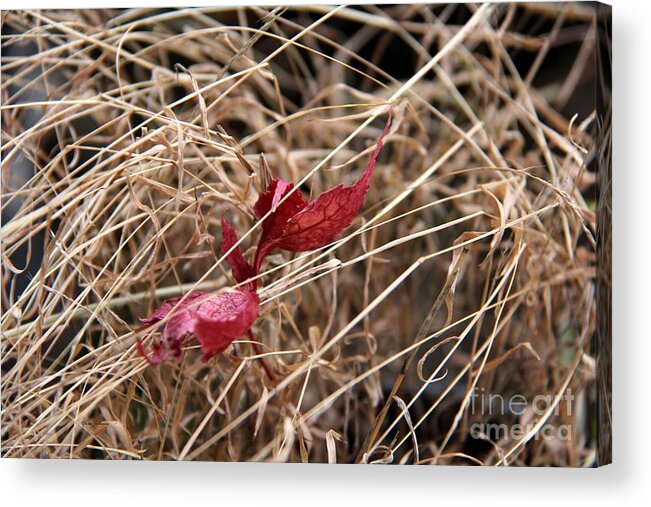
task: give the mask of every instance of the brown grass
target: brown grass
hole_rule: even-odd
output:
[[[313,7],[174,10],[3,11],[2,17],[2,455],[7,457],[468,464],[591,466],[595,460],[594,358],[589,354],[595,315],[594,174],[590,169],[595,116],[579,102],[593,75],[592,12],[580,5],[471,6]],[[364,168],[390,108],[395,116],[361,213],[339,242],[306,254],[275,253],[261,277],[261,316],[253,329],[275,380],[270,380],[244,337],[222,356],[202,365],[197,343],[189,340],[183,362],[152,368],[134,350],[137,337],[149,344],[161,327],[142,330],[138,321],[166,298],[196,289],[217,290],[235,285],[218,251],[219,221],[224,214],[234,222],[249,257],[258,234],[251,207],[264,184],[259,158],[263,153],[273,176],[296,182],[312,197],[342,181],[351,183]],[[473,408],[473,393],[551,397],[544,414],[487,413]],[[492,422],[524,425],[522,436],[470,438],[472,424]],[[536,438],[545,424],[570,426],[571,440]],[[569,387],[574,397],[570,407],[563,396]]]

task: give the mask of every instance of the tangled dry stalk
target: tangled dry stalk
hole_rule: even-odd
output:
[[[594,104],[584,97],[592,79],[594,37],[593,12],[581,5],[469,5],[440,6],[237,8],[162,10],[7,11],[2,13],[2,449],[3,457],[153,459],[591,466],[595,447],[595,370],[590,348],[595,316],[595,218],[593,154]],[[260,279],[262,308],[254,333],[274,379],[266,375],[250,343],[243,337],[226,354],[202,365],[197,345],[189,343],[183,362],[152,368],[135,351],[137,337],[149,344],[161,327],[143,328],[138,321],[166,298],[196,289],[217,290],[235,286],[227,266],[218,254],[219,220],[224,214],[235,223],[248,259],[259,231],[250,208],[270,176],[298,182],[307,196],[355,179],[364,168],[390,108],[395,116],[361,213],[339,241],[319,251],[299,255],[275,254]],[[544,413],[478,410],[476,393],[549,397]],[[470,435],[474,424],[491,422],[523,425],[522,435]],[[545,424],[569,425],[571,438],[537,438]]]

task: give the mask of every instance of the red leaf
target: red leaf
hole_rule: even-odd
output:
[[[167,300],[157,309],[149,316],[145,318],[140,318],[139,320],[144,323],[149,324],[157,322],[161,320],[171,311],[181,298],[179,297],[175,297]]]
[[[339,185],[325,192],[309,204],[300,196],[299,192],[295,192],[279,205],[280,200],[295,186],[282,180],[274,180],[256,202],[254,209],[257,218],[262,218],[271,209],[272,213],[263,221],[263,231],[256,254],[255,267],[258,272],[263,258],[275,247],[297,252],[317,249],[337,239],[350,224],[362,205],[369,186],[375,164],[391,122],[390,115],[366,169],[357,182],[350,186]]]
[[[154,366],[168,360],[180,361],[182,354],[182,343],[185,336],[193,331],[194,322],[192,316],[193,310],[185,310],[189,307],[196,308],[198,300],[210,296],[207,292],[198,291],[188,294],[184,298],[178,297],[167,299],[151,316],[139,319],[146,324],[152,324],[164,319],[172,311],[173,315],[165,326],[160,341],[153,345],[151,357],[147,355],[141,342],[137,341],[137,347],[140,353]]]
[[[248,291],[225,292],[212,297],[209,293],[199,291],[188,294],[179,305],[181,298],[172,298],[168,300],[150,316],[141,320],[146,323],[154,323],[163,319],[172,311],[172,316],[165,326],[159,342],[154,344],[151,357],[147,355],[141,342],[137,342],[138,351],[154,366],[168,360],[180,361],[182,354],[182,344],[185,337],[193,333],[200,342],[204,361],[226,349],[234,339],[245,334],[257,319],[259,308],[259,300],[255,291]]]
[[[275,248],[274,241],[281,237],[288,220],[309,204],[303,198],[299,191],[295,191],[278,207],[279,201],[294,188],[294,184],[280,179],[275,179],[269,185],[266,191],[261,194],[254,206],[255,217],[261,220],[269,211],[273,211],[262,223],[262,234],[258,244],[254,265],[257,273],[259,271],[262,260],[271,249]]]
[[[238,292],[223,293],[211,300],[201,305],[196,312],[197,320],[194,328],[194,332],[201,345],[203,353],[202,361],[206,362],[212,357],[224,351],[234,339],[246,334],[257,318],[259,313],[259,300],[257,294],[252,291]]]
[[[244,258],[240,247],[238,245],[226,258],[232,268],[233,276],[238,283],[241,283],[248,279],[253,278],[256,274],[253,268]],[[221,221],[222,227],[222,240],[220,250],[223,256],[237,243],[238,239],[235,229],[232,226],[224,217]],[[245,285],[250,289],[254,290],[257,284],[255,280]]]

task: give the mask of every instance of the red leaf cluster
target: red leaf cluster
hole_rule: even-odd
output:
[[[308,251],[320,248],[338,239],[360,210],[369,187],[370,179],[385,137],[390,126],[390,115],[366,169],[360,178],[353,185],[347,186],[341,184],[321,194],[312,202],[305,201],[298,191],[291,192],[295,185],[279,179],[273,180],[265,192],[261,194],[254,207],[256,218],[261,219],[271,212],[262,223],[263,232],[258,245],[254,265],[258,272],[265,255],[278,248],[294,252]]]
[[[236,231],[226,219],[222,218],[222,239],[220,251],[231,266],[234,279],[242,286],[241,290],[214,295],[199,291],[190,293],[182,298],[167,299],[151,316],[141,320],[147,324],[153,324],[169,317],[163,329],[160,341],[154,344],[151,356],[147,355],[141,342],[137,342],[138,351],[154,366],[166,360],[180,360],[182,356],[182,342],[187,335],[194,335],[200,342],[204,362],[223,351],[237,338],[247,333],[257,318],[259,311],[259,300],[256,292],[257,280],[263,260],[272,251],[278,248],[293,252],[309,251],[320,248],[338,239],[360,210],[369,187],[371,176],[385,136],[389,128],[391,119],[390,115],[366,169],[360,178],[350,186],[339,185],[323,193],[311,202],[305,200],[298,190],[292,192],[294,185],[281,179],[274,179],[259,197],[254,206],[254,212],[257,219],[262,220],[262,232],[259,240],[253,265],[246,261],[239,246],[233,248],[238,241]]]
[[[222,352],[237,338],[245,334],[257,319],[259,311],[259,301],[256,291],[240,291],[226,292],[216,295],[200,291],[189,293],[183,298],[173,298],[168,300],[149,317],[141,320],[149,325],[165,319],[170,313],[171,316],[164,326],[160,341],[153,346],[152,355],[148,356],[139,340],[137,344],[139,352],[153,365],[157,365],[166,360],[180,361],[182,354],[181,346],[186,335],[194,334],[200,343],[203,354],[202,360],[206,362],[212,357]]]

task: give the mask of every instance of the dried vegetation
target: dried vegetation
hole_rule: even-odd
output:
[[[589,5],[480,5],[349,7],[231,8],[160,10],[5,11],[2,16],[2,452],[7,457],[193,460],[589,466],[594,462],[595,434],[594,362],[590,349],[595,313],[595,185],[592,165],[594,118],[594,29]],[[203,365],[196,342],[189,342],[182,363],[151,368],[135,350],[137,338],[149,345],[162,327],[143,328],[139,320],[167,298],[200,289],[216,291],[236,285],[219,253],[220,219],[224,214],[235,224],[248,260],[259,233],[251,207],[271,176],[299,183],[306,197],[357,178],[364,169],[391,107],[394,117],[362,211],[340,241],[315,252],[271,255],[260,280],[261,314],[254,328],[260,355],[244,337],[223,355]],[[504,397],[548,395],[546,411],[481,408],[481,393]],[[522,424],[522,434],[470,434],[487,423]],[[570,439],[535,432],[547,425],[570,428]],[[261,366],[260,354],[272,372],[271,379]]]

